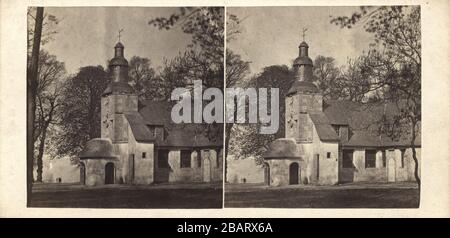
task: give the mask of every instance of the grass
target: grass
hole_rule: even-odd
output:
[[[260,185],[226,185],[225,196],[225,207],[254,207],[277,208],[419,208],[420,196],[419,190],[416,185],[412,184],[350,184],[352,185],[332,186],[299,186],[279,188],[270,188]]]
[[[30,207],[45,207],[88,208],[222,208],[222,184],[189,184],[167,185],[132,186],[116,185],[112,185],[97,187],[89,187],[71,184],[35,184],[31,196]]]

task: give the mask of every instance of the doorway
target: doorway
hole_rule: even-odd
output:
[[[395,159],[393,155],[395,153],[391,152],[393,153],[389,153],[387,167],[387,172],[388,182],[395,182],[396,180],[396,163]]]
[[[105,184],[114,184],[114,169],[115,171],[114,164],[111,162],[110,162],[105,165]]]
[[[264,183],[269,186],[270,186],[270,167],[268,163],[264,163]]]
[[[299,167],[298,163],[294,162],[295,163],[291,163],[289,167],[289,184],[292,185],[299,184]]]
[[[209,157],[209,156],[203,160],[203,182],[211,182],[211,163]]]
[[[129,157],[129,167],[128,165],[129,169],[129,182],[127,183],[132,184],[134,183],[135,175],[135,156],[134,154],[130,154]]]
[[[86,172],[85,165],[82,161],[80,164],[80,183],[81,185],[85,185]]]

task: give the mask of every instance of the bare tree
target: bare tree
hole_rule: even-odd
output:
[[[38,76],[38,81],[36,93],[37,99],[37,109],[35,117],[33,142],[37,150],[37,156],[34,157],[37,165],[37,173],[36,182],[42,182],[43,162],[44,149],[47,137],[49,126],[55,122],[56,116],[56,110],[60,104],[58,103],[60,95],[62,82],[65,76],[66,72],[64,63],[58,61],[55,56],[49,54],[45,51],[41,50],[39,59]]]
[[[44,9],[42,7],[38,7],[36,11],[34,32],[33,37],[33,44],[32,48],[30,64],[27,70],[27,204],[29,205],[32,190],[33,174],[34,142],[33,144],[34,134],[34,126],[35,120],[36,102],[38,79],[38,67],[41,38],[43,18]]]

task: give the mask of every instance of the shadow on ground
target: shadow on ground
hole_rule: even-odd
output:
[[[81,208],[222,208],[222,183],[212,184],[199,183],[197,184],[163,184],[142,186],[108,185],[97,187],[90,187],[74,184],[34,184],[31,196],[30,207],[58,207]]]
[[[249,207],[282,208],[418,208],[420,201],[420,193],[417,185],[412,183],[376,184],[369,184],[360,183],[356,184],[349,184],[330,186],[307,186],[303,185],[289,186],[278,188],[270,187],[260,184],[240,184],[226,185],[225,190],[225,207]]]

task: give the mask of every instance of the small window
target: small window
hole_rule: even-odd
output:
[[[148,125],[147,127],[151,135],[155,138],[156,138],[156,128],[157,127]]]
[[[384,149],[382,152],[382,167],[386,167],[386,152]]]
[[[180,167],[183,168],[190,168],[191,166],[191,151],[189,150],[181,150],[180,160]]]
[[[327,152],[327,159],[330,159],[331,157],[331,152]]]
[[[142,159],[145,159],[146,157],[146,152],[143,152],[142,155]]]
[[[169,151],[167,150],[159,150],[158,153],[158,167],[161,168],[169,168],[168,157]]]
[[[343,168],[353,168],[353,150],[343,150]]]
[[[401,168],[404,168],[405,162],[405,149],[401,149]]]
[[[375,168],[376,166],[376,151],[374,150],[366,150],[365,153],[365,168]]]
[[[337,125],[332,125],[333,128],[338,136],[340,135],[340,127]]]

